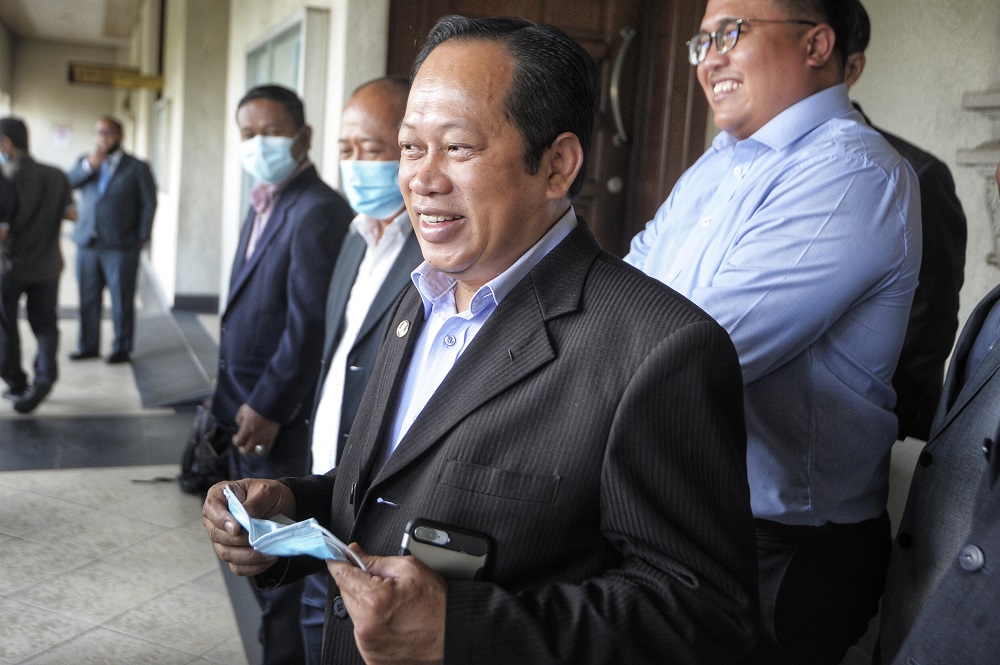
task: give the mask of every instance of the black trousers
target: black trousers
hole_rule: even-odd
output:
[[[26,294],[26,306],[28,322],[37,341],[38,348],[34,363],[34,383],[52,385],[58,377],[57,355],[59,332],[57,322],[58,280],[31,282],[12,279],[3,275],[0,279],[0,376],[14,392],[22,392],[27,386],[27,377],[21,365],[21,346],[18,325],[18,309],[21,296]]]
[[[755,519],[762,612],[771,640],[765,640],[755,661],[772,665],[838,665],[848,649],[864,635],[870,619],[876,614],[884,585],[891,549],[889,516],[884,512],[880,517],[854,524],[828,524],[817,527],[786,525],[762,519]]]

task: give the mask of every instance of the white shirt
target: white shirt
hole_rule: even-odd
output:
[[[367,247],[349,296],[344,314],[343,333],[330,361],[314,420],[312,443],[312,473],[323,474],[335,467],[339,436],[345,377],[348,370],[347,357],[357,338],[358,333],[376,296],[381,288],[412,230],[408,213],[404,209],[383,231],[381,238],[376,239],[377,220],[360,213],[353,221],[351,228],[363,238]]]

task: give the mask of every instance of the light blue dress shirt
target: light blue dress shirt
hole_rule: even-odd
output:
[[[425,323],[416,342],[395,416],[389,445],[382,457],[383,464],[396,448],[419,414],[430,400],[445,377],[503,299],[528,273],[537,263],[561,242],[577,225],[577,219],[571,206],[549,231],[508,269],[479,288],[471,300],[470,309],[464,312],[457,312],[454,294],[457,282],[454,278],[433,268],[425,261],[412,272],[411,276],[424,304]]]
[[[626,260],[696,302],[729,331],[739,354],[744,376],[748,445],[748,470],[754,516],[791,524],[853,523],[881,515],[887,500],[889,453],[897,432],[891,379],[902,345],[919,266],[921,247],[918,182],[910,167],[850,104],[844,85],[838,85],[811,96],[786,109],[745,141],[721,133],[707,152],[679,180],[666,202],[633,242]]]

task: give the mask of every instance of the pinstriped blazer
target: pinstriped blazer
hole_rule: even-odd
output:
[[[385,443],[412,348],[423,321],[423,304],[412,286],[404,292],[391,314],[384,341],[340,465],[330,475],[285,480],[296,494],[298,519],[314,515],[346,541],[356,540],[372,554],[396,554],[406,521],[419,516],[486,533],[494,543],[485,581],[448,582],[444,661],[455,663],[736,663],[753,645],[757,628],[756,558],[746,473],[741,374],[735,351],[725,331],[688,300],[603,251],[582,222],[511,291],[476,336],[381,470],[371,467]],[[360,663],[349,617],[338,619],[328,604],[323,663]],[[296,578],[300,561],[286,561],[269,571],[272,580]]]

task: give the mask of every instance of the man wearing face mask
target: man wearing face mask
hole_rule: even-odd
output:
[[[92,152],[80,158],[68,175],[71,187],[81,190],[79,218],[71,236],[77,245],[76,267],[80,305],[80,324],[77,348],[69,356],[72,361],[98,357],[100,350],[100,327],[103,290],[106,286],[111,295],[114,336],[112,352],[105,360],[110,364],[129,362],[132,349],[134,322],[134,296],[141,248],[149,242],[157,202],[155,182],[147,163],[123,152],[121,145],[123,134],[121,121],[111,116],[103,116],[96,125],[96,142]]]
[[[409,87],[407,78],[387,77],[364,83],[353,92],[344,109],[339,143],[342,189],[357,214],[345,239],[330,284],[326,310],[326,334],[312,429],[312,474],[323,474],[336,466],[353,423],[365,387],[372,371],[390,306],[407,283],[411,273],[422,261],[421,251],[404,206],[398,180],[400,153],[397,134],[405,109]],[[302,629],[308,665],[320,662],[323,625],[329,574],[325,571],[306,578],[302,609]]]
[[[303,103],[293,91],[272,84],[251,89],[239,102],[236,118],[241,135],[240,154],[243,169],[255,179],[251,202],[234,261],[227,304],[220,323],[220,357],[212,412],[221,430],[232,434],[229,462],[230,478],[276,478],[306,474],[309,456],[309,416],[320,363],[324,331],[323,308],[335,261],[353,215],[346,201],[321,180],[308,156],[312,128],[305,124]],[[274,590],[254,590],[262,609],[261,641],[264,664],[304,662],[299,630],[299,612],[302,585],[298,584]]]

